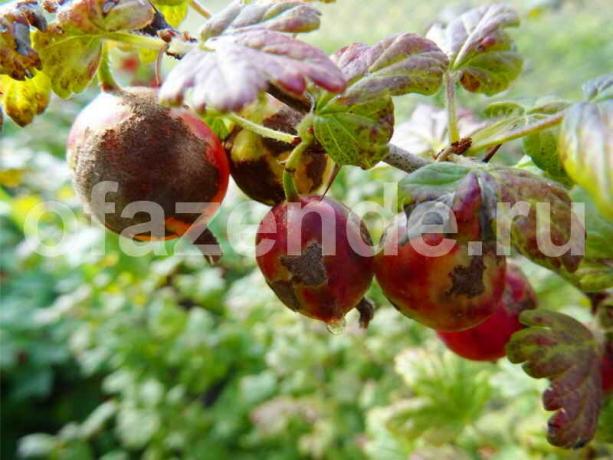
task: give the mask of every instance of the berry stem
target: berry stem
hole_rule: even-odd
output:
[[[431,161],[421,158],[393,144],[389,144],[389,153],[382,161],[394,167],[407,173],[411,173],[424,166],[432,162]]]
[[[101,59],[97,75],[99,81],[100,87],[103,92],[108,92],[120,89],[120,87],[114,78],[110,67],[109,48],[108,44],[104,43],[102,48]]]
[[[460,138],[457,115],[456,98],[455,84],[456,84],[454,76],[447,72],[444,77],[446,103],[448,122],[449,143],[452,144],[458,142]]]
[[[294,175],[300,163],[302,155],[306,149],[310,146],[313,137],[306,136],[302,140],[291,152],[287,160],[283,174],[283,187],[287,201],[291,202],[295,202],[299,200],[299,194],[294,181]]]
[[[207,9],[204,5],[201,4],[199,0],[190,0],[190,7],[199,14],[203,17],[207,19],[211,17],[212,15],[211,11]]]
[[[224,116],[243,128],[253,132],[263,137],[272,139],[289,144],[295,144],[299,139],[297,136],[287,133],[268,128],[233,113],[229,113]]]
[[[560,112],[544,119],[537,123],[510,131],[497,137],[486,138],[480,141],[478,140],[473,142],[472,146],[468,149],[467,154],[468,155],[474,154],[479,151],[485,149],[517,139],[542,131],[546,129],[560,124],[564,116],[564,112]]]

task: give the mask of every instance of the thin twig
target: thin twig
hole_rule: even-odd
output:
[[[411,173],[424,166],[432,162],[431,161],[421,158],[393,144],[389,144],[389,152],[383,161],[388,164],[407,173]]]

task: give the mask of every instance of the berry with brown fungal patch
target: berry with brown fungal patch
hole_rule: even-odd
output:
[[[519,320],[519,316],[522,311],[536,308],[537,302],[536,295],[529,282],[518,267],[509,263],[506,272],[504,293],[501,300],[498,304],[494,313],[482,323],[473,328],[457,332],[436,332],[450,350],[467,359],[478,361],[493,361],[506,356],[505,347],[513,334],[524,327]]]
[[[363,222],[343,205],[331,199],[314,196],[300,197],[299,202],[284,202],[271,209],[260,224],[256,239],[257,263],[267,282],[282,302],[291,309],[311,318],[317,319],[333,325],[340,323],[348,311],[359,305],[371,283],[373,275],[373,253],[369,234]]]
[[[188,110],[167,108],[157,104],[157,90],[141,87],[100,93],[77,117],[70,132],[67,149],[77,191],[90,213],[110,230],[138,240],[169,239],[183,235],[198,218],[202,224],[210,219],[225,196],[229,179],[229,167],[220,141],[207,125]],[[116,184],[106,195],[107,206],[93,195],[95,187],[104,182]],[[183,213],[176,205],[180,203],[201,203],[196,213]],[[148,222],[155,222],[155,216],[148,211],[162,212],[160,225],[143,230]],[[150,202],[144,208],[137,202]]]

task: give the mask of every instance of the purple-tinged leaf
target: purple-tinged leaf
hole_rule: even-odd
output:
[[[23,80],[34,75],[34,69],[41,69],[41,64],[38,53],[31,47],[30,36],[30,26],[34,27],[40,30],[45,30],[47,25],[44,15],[36,0],[25,0],[7,4],[0,8],[0,75],[7,75],[16,80]]]
[[[318,10],[300,1],[287,1],[271,3],[256,3],[244,5],[240,1],[235,0],[221,11],[213,16],[206,22],[201,31],[201,39],[205,40],[218,35],[244,31],[248,29],[263,28],[280,32],[296,33],[307,32],[318,29],[320,24],[320,14]]]
[[[613,98],[613,73],[601,76],[593,79],[585,83],[582,88],[584,94],[587,100],[594,102],[602,101]]]
[[[613,289],[613,258],[584,258],[575,272],[571,273],[561,273],[564,277],[582,291],[587,293],[594,292],[598,292]]]
[[[519,320],[528,327],[513,335],[507,347],[507,356],[512,363],[524,363],[522,367],[527,374],[535,378],[549,378],[550,385],[543,395],[543,405],[546,410],[555,411],[548,424],[548,440],[553,445],[566,448],[580,448],[592,439],[596,431],[602,399],[599,346],[590,330],[574,319],[561,313],[543,310],[523,311]]]
[[[449,70],[459,72],[459,81],[466,90],[491,95],[498,93],[506,89],[517,77],[521,71],[523,62],[521,56],[515,51],[513,42],[504,29],[519,26],[519,17],[516,11],[507,5],[495,4],[472,9],[453,20],[445,26],[437,24],[428,32],[427,37],[433,40],[446,52],[450,62]]]
[[[389,37],[372,46],[354,44],[340,50],[333,56],[333,60],[339,67],[348,83],[346,91],[338,95],[321,93],[316,101],[314,124],[315,136],[337,164],[358,166],[370,169],[388,153],[388,145],[393,133],[393,103],[391,96],[410,93],[433,94],[440,88],[447,63],[446,57],[434,43],[417,35],[408,33]]]
[[[411,93],[418,93],[428,95],[434,94],[441,86],[443,74],[448,66],[447,58],[435,43],[416,34],[405,33],[387,37],[371,47],[361,44],[354,44],[340,50],[333,57],[334,62],[339,66],[348,82],[348,86],[345,92],[337,97],[338,101],[347,104],[378,97],[386,93],[395,96]]]
[[[169,75],[160,92],[160,99],[166,103],[181,104],[187,91],[192,90],[192,102],[196,109],[202,113],[208,105],[220,111],[237,111],[255,100],[260,92],[266,89],[270,82],[290,93],[300,95],[307,89],[307,79],[330,92],[341,92],[345,87],[345,81],[341,72],[321,50],[281,33],[265,29],[252,29],[236,34],[224,35],[208,40],[205,49],[201,47],[194,49],[187,54]]]
[[[613,100],[606,100],[599,103],[586,102],[573,105],[565,115],[561,128],[561,134],[559,143],[560,155],[564,168],[571,179],[588,191],[603,215],[613,219]]]
[[[585,239],[585,231],[582,223],[572,209],[571,200],[566,190],[560,185],[524,170],[502,167],[495,167],[488,170],[497,183],[499,202],[509,206],[499,206],[498,218],[500,242],[506,244],[505,235],[510,231],[511,242],[520,253],[534,262],[556,271],[573,273],[577,268],[583,258]],[[527,206],[526,214],[514,216],[512,222],[507,212],[513,212],[512,207],[523,204]],[[545,243],[560,246],[568,244],[567,250],[559,254]],[[574,227],[576,234],[571,234]]]

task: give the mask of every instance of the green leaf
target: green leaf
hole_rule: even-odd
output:
[[[576,271],[570,274],[565,273],[561,274],[568,280],[584,292],[598,292],[613,288],[613,259],[597,258],[584,258]]]
[[[588,101],[597,102],[612,99],[613,97],[613,73],[595,78],[585,83],[582,88],[585,97]]]
[[[223,117],[216,116],[210,115],[204,115],[202,118],[204,122],[208,125],[217,136],[220,140],[224,140],[231,134],[232,124],[228,120]]]
[[[86,89],[96,74],[101,58],[102,41],[99,37],[86,35],[66,35],[57,28],[49,28],[48,32],[37,32],[34,36],[35,47],[41,54],[43,72],[49,76],[53,91],[62,98],[67,98]]]
[[[511,39],[504,29],[519,26],[519,17],[515,10],[505,4],[496,4],[484,6],[470,10],[453,20],[445,26],[436,25],[428,32],[427,37],[432,39],[447,53],[450,63],[450,70],[459,73],[462,86],[468,91],[492,95],[507,89],[512,82],[516,79],[522,70],[523,60],[517,52]]]
[[[519,320],[528,327],[515,333],[507,346],[507,356],[512,363],[524,363],[522,367],[527,374],[535,378],[549,378],[550,385],[543,395],[543,405],[546,410],[557,411],[548,422],[548,441],[557,447],[574,448],[582,447],[592,439],[596,431],[602,396],[600,372],[600,355],[599,346],[590,330],[574,319],[561,313],[543,310],[523,311]]]
[[[515,101],[495,101],[488,104],[484,110],[484,115],[489,118],[494,118],[514,116],[522,115],[526,112],[525,107],[521,104]]]
[[[470,169],[464,166],[452,163],[444,162],[433,163],[421,168],[405,177],[399,184],[400,194],[399,198],[403,207],[415,203],[431,200],[436,200],[441,196],[455,191],[459,185],[470,172]]]
[[[36,72],[34,77],[23,81],[15,80],[6,75],[0,75],[0,103],[7,115],[12,118],[15,122],[21,126],[25,126],[31,123],[35,116],[44,112],[49,103],[51,90],[51,85],[49,79],[45,73],[41,72]]]
[[[561,133],[559,145],[562,162],[567,173],[576,183],[586,189],[593,198],[602,214],[613,219],[613,100],[608,100],[597,104],[588,102],[575,104],[568,110],[561,127]]]
[[[613,259],[613,246],[611,243],[613,240],[613,221],[607,218],[599,212],[589,194],[582,187],[575,187],[570,194],[573,202],[583,203],[585,207],[586,246],[586,257],[591,258],[609,258]]]
[[[407,350],[396,357],[395,368],[411,391],[412,395],[411,399],[401,400],[393,405],[386,424],[388,429],[398,437],[405,439],[423,439],[435,445],[444,445],[457,438],[468,426],[476,421],[484,410],[492,392],[492,388],[489,382],[490,374],[485,366],[460,359],[448,352],[442,353],[423,350]]]
[[[559,127],[554,128],[538,132],[530,135],[523,138],[523,147],[526,154],[531,157],[535,165],[547,173],[553,178],[558,180],[563,183],[567,182],[568,178],[562,164],[558,150]]]
[[[337,164],[358,166],[366,169],[372,167],[384,157],[388,151],[387,145],[393,133],[394,117],[394,107],[390,96],[384,96],[379,98],[362,103],[347,105],[340,102],[327,104],[323,107],[316,108],[313,123],[315,136],[324,149]]]

